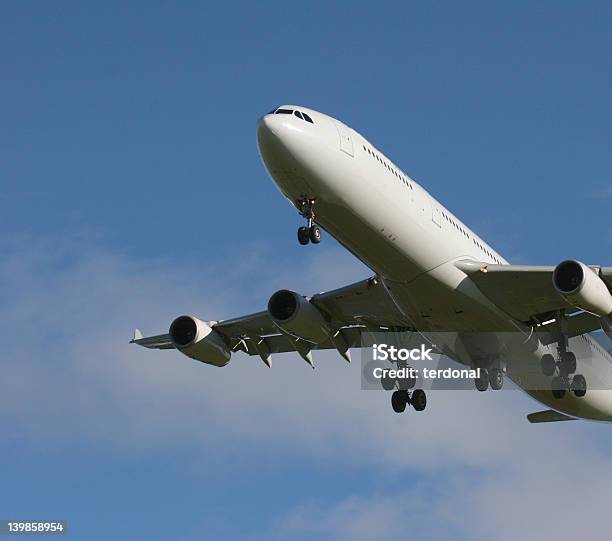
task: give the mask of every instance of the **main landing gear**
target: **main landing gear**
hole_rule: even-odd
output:
[[[564,351],[559,354],[559,359],[557,362],[552,354],[544,354],[541,359],[541,367],[542,373],[546,376],[553,376],[557,368],[560,374],[569,375],[575,373],[577,366],[577,362],[575,354],[569,351]]]
[[[407,405],[411,405],[417,411],[422,411],[426,408],[427,400],[425,391],[421,389],[416,389],[411,393],[407,390],[401,390],[401,389],[393,392],[391,400],[393,410],[397,413],[401,413],[405,411]]]
[[[475,385],[478,391],[486,391],[489,387],[493,390],[498,390],[502,389],[504,380],[503,379],[503,370],[495,367],[490,369],[480,368],[480,377],[474,379]]]
[[[576,357],[571,351],[567,351],[561,356],[561,360],[555,362],[555,358],[549,352],[542,356],[542,373],[546,376],[554,376],[550,381],[550,389],[554,397],[558,399],[563,398],[568,391],[573,392],[576,397],[580,398],[586,395],[587,386],[585,377],[581,374],[574,374],[576,371]]]
[[[574,393],[576,397],[582,397],[586,395],[587,387],[586,380],[582,374],[576,374],[571,379],[567,376],[555,376],[551,381],[551,392],[556,399],[560,399],[563,398],[568,390]]]
[[[541,370],[544,375],[551,378],[551,391],[554,398],[558,399],[562,399],[568,391],[573,392],[576,397],[582,397],[586,395],[587,389],[587,385],[585,377],[580,374],[575,374],[577,367],[577,362],[575,354],[567,349],[568,344],[567,335],[560,333],[557,349],[557,359],[551,354],[544,354],[541,359]],[[560,313],[559,318],[564,316]]]
[[[384,377],[381,380],[381,384],[384,389],[388,391],[394,390],[391,397],[391,403],[394,412],[401,413],[405,411],[407,405],[411,405],[415,411],[422,411],[426,408],[427,400],[425,391],[421,389],[417,389],[410,391],[416,384],[416,378],[403,378],[399,379]]]
[[[307,219],[307,226],[300,227],[297,232],[298,240],[301,245],[305,245],[311,242],[314,244],[320,243],[321,239],[321,235],[320,228],[314,223],[315,217],[314,207],[315,199],[303,199],[297,201],[296,205],[301,215]]]

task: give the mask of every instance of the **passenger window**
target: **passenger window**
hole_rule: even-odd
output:
[[[304,120],[305,120],[310,123],[314,123],[310,116],[305,113],[302,113]]]
[[[294,115],[303,120],[302,114],[298,111],[296,111],[298,110],[294,111]]]

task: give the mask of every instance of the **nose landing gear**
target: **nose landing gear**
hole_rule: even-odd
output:
[[[310,238],[309,237],[309,230],[307,227],[301,226],[303,227],[299,227],[297,232],[298,240],[301,245],[305,245],[309,243]]]
[[[315,217],[314,207],[315,199],[304,199],[296,201],[296,205],[301,215],[307,219],[307,226],[300,227],[297,232],[298,240],[301,245],[305,245],[311,242],[314,244],[320,243],[321,239],[321,235],[320,228],[314,223]]]

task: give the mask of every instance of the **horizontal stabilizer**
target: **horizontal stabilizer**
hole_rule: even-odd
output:
[[[553,410],[545,410],[543,411],[535,412],[527,415],[527,418],[530,423],[542,423],[562,421],[566,421],[577,420],[573,418]]]

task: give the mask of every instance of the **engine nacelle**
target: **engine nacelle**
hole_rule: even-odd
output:
[[[292,291],[286,290],[280,290],[273,294],[268,303],[268,311],[275,324],[282,330],[297,337],[319,344],[328,340],[331,335],[331,328],[319,310],[302,296]]]
[[[580,262],[572,260],[568,260],[558,264],[553,273],[553,284],[558,293],[572,305],[601,317],[607,316],[612,313],[612,296],[603,280],[590,268]]]
[[[169,334],[174,346],[182,353],[193,359],[209,364],[221,367],[226,365],[229,361],[231,357],[231,352],[221,336],[205,322],[191,316],[180,316],[173,321],[170,327]]]

